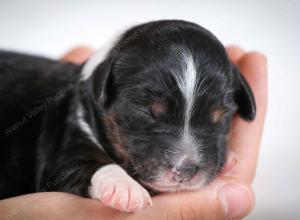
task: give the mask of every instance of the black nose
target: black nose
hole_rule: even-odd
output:
[[[186,163],[179,166],[174,166],[172,170],[173,175],[173,179],[176,181],[181,182],[188,181],[192,178],[194,177],[197,172],[199,168],[197,164],[191,163]]]

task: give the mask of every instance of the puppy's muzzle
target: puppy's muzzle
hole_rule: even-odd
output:
[[[185,182],[191,180],[197,173],[199,169],[199,166],[194,162],[188,158],[184,158],[184,159],[175,165],[171,170],[172,180],[176,181],[177,182]]]

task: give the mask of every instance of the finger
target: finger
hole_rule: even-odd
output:
[[[237,116],[233,121],[230,140],[230,154],[238,164],[230,174],[235,176],[244,181],[251,183],[254,177],[256,167],[259,148],[262,135],[266,111],[267,99],[267,61],[265,56],[256,52],[252,52],[244,55],[238,62],[241,71],[252,89],[256,101],[257,109],[257,114],[255,120],[252,122],[246,122]]]
[[[45,193],[38,193],[30,194],[33,200],[27,200],[25,211],[26,209],[25,215],[22,215],[23,219],[41,219],[41,215],[43,220],[53,220],[70,219],[74,220],[93,219],[107,219],[105,220],[121,219],[122,213],[114,209],[104,206],[100,201],[92,199],[85,198],[75,195],[66,193],[56,192],[47,192]],[[20,218],[13,218],[8,220],[17,219],[22,219]],[[19,206],[15,204],[14,208]]]
[[[16,219],[39,219],[42,215],[44,220],[69,219],[121,219],[132,220],[139,219],[150,220],[154,219],[159,220],[166,219],[170,219],[174,220],[181,219],[191,220],[196,219],[211,219],[209,220],[229,218],[243,217],[247,215],[253,207],[253,193],[248,187],[241,185],[229,179],[220,178],[208,187],[192,192],[183,192],[171,194],[163,194],[153,198],[154,203],[153,206],[142,211],[130,214],[118,211],[114,209],[106,207],[99,201],[80,197],[72,194],[51,192],[49,193],[36,193],[4,200],[0,201],[1,207],[4,211],[0,213],[0,218],[9,220]],[[18,207],[17,211],[14,207]]]
[[[73,49],[65,54],[62,58],[63,61],[66,61],[71,62],[76,64],[80,64],[85,62],[94,52],[93,50],[87,47],[77,47]]]
[[[245,51],[241,48],[237,46],[231,45],[233,46],[230,46],[226,47],[226,50],[229,57],[233,63],[237,64],[239,60],[245,53]]]
[[[127,215],[122,218],[129,220],[135,220],[142,219],[146,220],[151,219],[162,220],[167,219],[178,220],[187,219],[185,220],[207,219],[211,220],[218,219],[233,219],[244,217],[252,210],[254,202],[253,193],[249,187],[240,184],[231,179],[220,178],[213,183],[206,187],[196,191],[172,193],[168,194],[163,194],[153,197],[153,206],[141,211],[137,212],[133,215]]]

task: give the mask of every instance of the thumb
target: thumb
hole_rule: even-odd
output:
[[[250,186],[245,184],[242,184],[234,180],[230,179],[228,179],[226,184],[223,185],[218,191],[218,198],[222,208],[224,215],[225,219],[240,219],[246,216],[250,213],[254,206],[255,201],[254,194]]]
[[[134,220],[142,219],[145,220],[150,219],[163,220],[167,219],[178,220],[206,220],[233,219],[245,217],[252,209],[254,205],[254,194],[249,186],[239,183],[233,179],[222,177],[212,183],[208,186],[196,191],[172,193],[170,194],[164,194],[153,197],[153,206],[142,211],[138,212],[133,215],[128,215],[123,219]]]

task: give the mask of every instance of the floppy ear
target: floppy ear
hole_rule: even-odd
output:
[[[113,59],[109,57],[110,58],[106,58],[103,62],[98,65],[94,71],[92,76],[89,80],[89,85],[90,83],[91,90],[97,103],[100,104],[104,105],[105,102],[107,98],[108,93],[107,95],[109,88],[110,90],[111,72],[112,65],[113,63]]]
[[[232,66],[232,70],[234,75],[235,87],[235,91],[234,98],[236,103],[238,107],[238,111],[239,113],[245,120],[250,121],[254,120],[256,113],[256,105],[254,97],[251,89],[249,85],[243,76],[238,69],[233,63]]]

